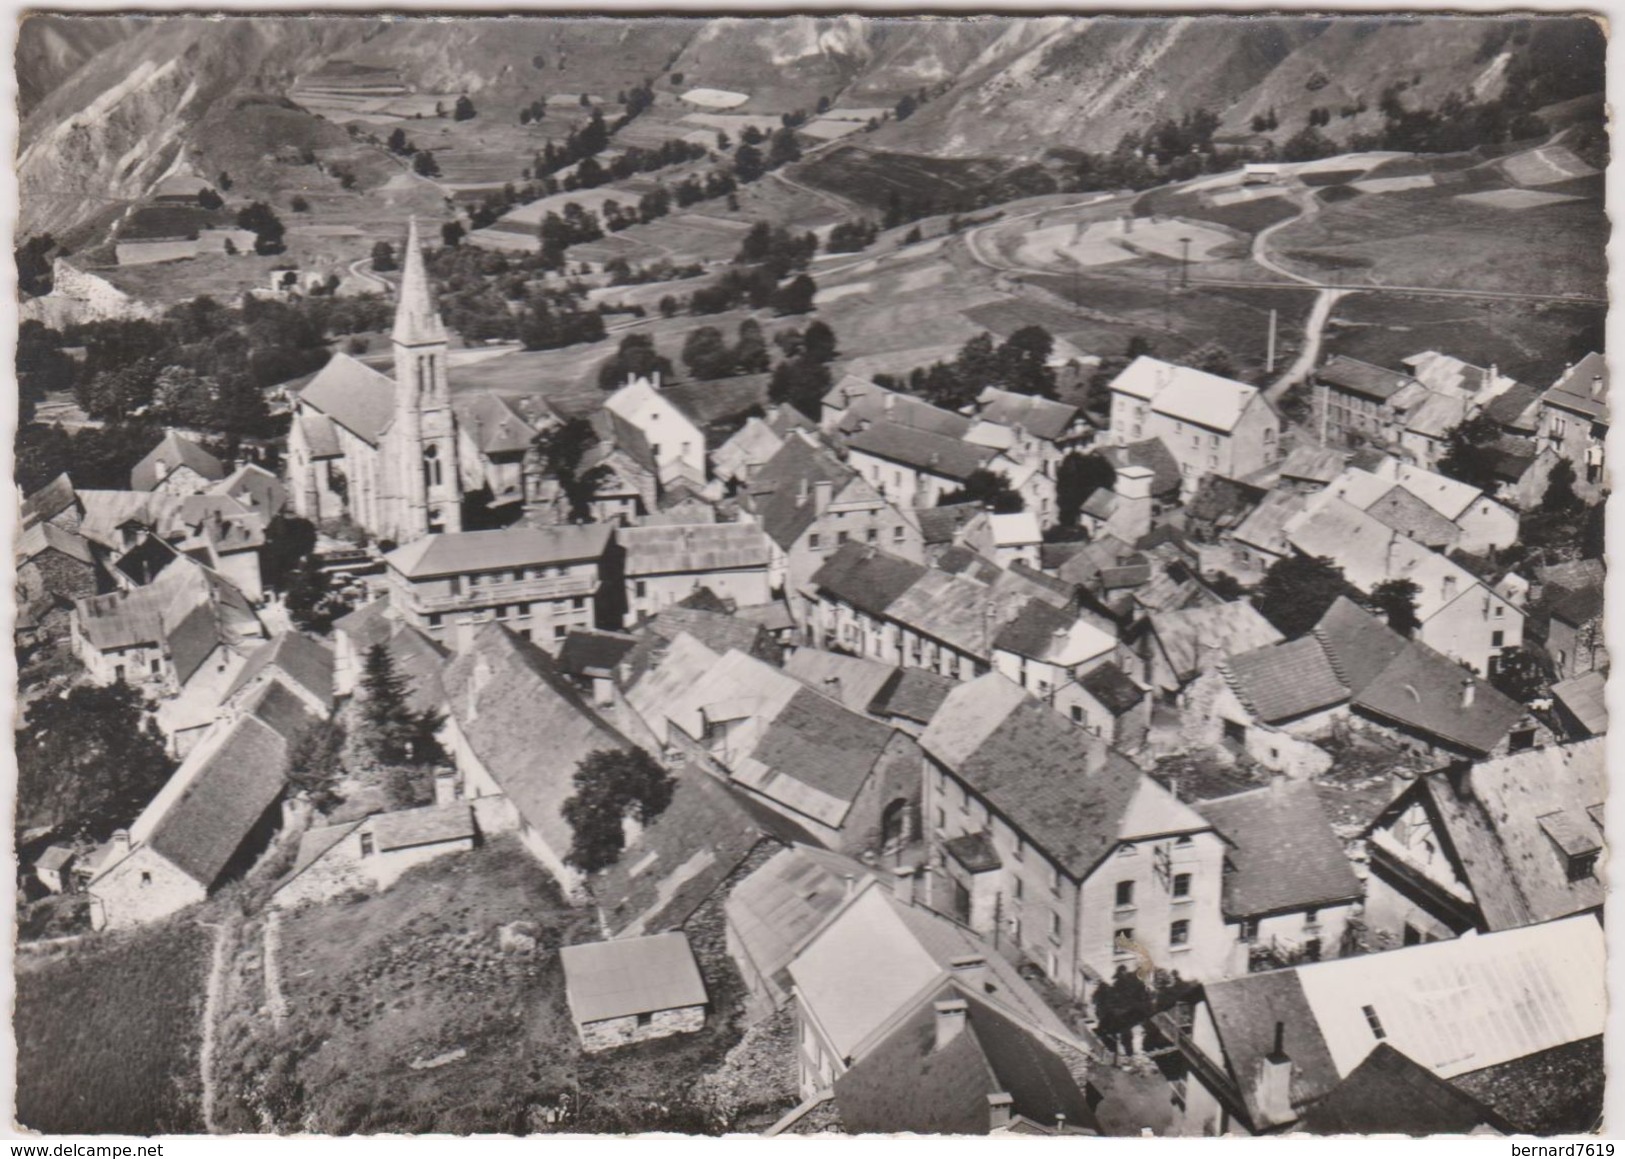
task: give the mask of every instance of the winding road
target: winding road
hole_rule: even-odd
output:
[[[1278,263],[1269,253],[1268,244],[1270,237],[1278,230],[1316,216],[1320,210],[1320,202],[1312,191],[1302,190],[1294,194],[1300,213],[1264,228],[1254,236],[1250,255],[1255,263],[1286,279],[1317,289],[1316,300],[1304,325],[1303,343],[1297,357],[1284,373],[1265,389],[1265,398],[1274,403],[1294,385],[1304,379],[1317,363],[1323,343],[1325,327],[1336,303],[1348,291],[1341,289],[1323,287],[1312,279],[1298,274]]]

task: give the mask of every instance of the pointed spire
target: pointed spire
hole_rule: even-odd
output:
[[[398,294],[396,314],[392,337],[394,342],[406,345],[420,345],[446,342],[446,334],[432,296],[423,259],[415,217],[410,220],[402,278]]]

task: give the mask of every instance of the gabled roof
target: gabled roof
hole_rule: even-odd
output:
[[[846,445],[849,451],[872,455],[923,472],[963,483],[973,472],[987,467],[999,455],[996,450],[963,442],[959,437],[906,426],[898,422],[881,420],[847,437]]]
[[[1488,929],[1497,930],[1558,919],[1602,905],[1607,885],[1598,873],[1568,880],[1568,852],[1600,848],[1603,828],[1590,811],[1601,807],[1607,796],[1606,737],[1597,737],[1565,745],[1543,747],[1428,775],[1420,782],[1446,830]]]
[[[471,807],[467,801],[457,800],[380,814],[373,819],[372,826],[377,849],[382,852],[473,838],[476,832]]]
[[[633,936],[679,928],[703,902],[712,897],[764,837],[762,828],[734,794],[710,775],[689,764],[674,773],[675,788],[669,806],[640,832],[617,861],[594,878],[591,890],[605,928],[615,937]]]
[[[1063,1060],[1031,1031],[951,983],[938,989],[864,1058],[838,1077],[833,1088],[843,1130],[854,1134],[909,1132],[919,1134],[985,1135],[992,1129],[991,1095],[1009,1096],[1009,1113],[1050,1129],[1060,1120],[1081,1132],[1095,1127],[1089,1103]],[[960,1000],[966,1003],[964,1028],[938,1049],[935,1001]]]
[[[749,487],[751,503],[763,529],[779,546],[788,550],[817,519],[815,484],[822,481],[832,484],[834,494],[840,495],[860,477],[827,450],[797,437],[786,439],[776,452],[753,475]]]
[[[287,505],[289,497],[286,488],[276,476],[257,464],[248,463],[239,467],[213,488],[214,493],[235,499],[254,514],[267,521],[282,511]]]
[[[1609,376],[1607,362],[1603,355],[1594,352],[1588,354],[1568,370],[1542,395],[1542,404],[1557,407],[1607,424]]]
[[[695,740],[703,736],[707,722],[751,721],[757,737],[794,696],[809,689],[777,669],[739,651],[732,651],[707,663],[705,658],[716,655],[684,633],[675,640],[663,661],[633,687],[629,700],[657,736],[665,737],[667,722]],[[741,737],[734,754],[743,757],[755,744]]]
[[[89,541],[83,536],[48,523],[39,522],[28,527],[17,540],[16,559],[19,564],[35,558],[49,550],[58,552],[81,563],[94,565],[95,557]]]
[[[849,542],[837,548],[812,577],[810,584],[871,615],[883,615],[891,605],[929,571],[926,567],[870,546]]]
[[[166,433],[161,442],[131,469],[131,487],[133,491],[151,492],[181,466],[189,467],[206,480],[215,481],[223,478],[226,473],[220,461],[194,442],[172,431]]]
[[[1533,433],[1538,427],[1538,403],[1542,394],[1539,390],[1526,384],[1516,382],[1485,405],[1482,412],[1499,425],[1512,431]]]
[[[1221,669],[1228,683],[1252,714],[1265,723],[1274,724],[1294,719],[1348,700],[1351,692],[1338,676],[1329,656],[1319,640],[1313,634],[1233,655],[1224,660]]]
[[[780,649],[762,625],[729,613],[682,606],[678,604],[664,609],[641,627],[648,637],[671,641],[684,632],[719,654],[735,649],[759,660],[776,664]]]
[[[251,653],[246,663],[232,683],[223,699],[229,700],[267,671],[278,672],[320,701],[330,706],[333,701],[334,656],[332,650],[322,643],[297,631],[288,630],[281,633]]]
[[[895,670],[867,707],[872,714],[908,720],[922,725],[930,722],[957,683],[952,679],[924,669],[903,668]]]
[[[884,421],[957,439],[961,438],[970,428],[971,420],[953,411],[935,406],[917,397],[889,390],[847,374],[823,397],[822,406],[846,411],[839,427],[844,432],[851,433],[861,429],[864,422]]]
[[[1204,658],[1243,652],[1280,641],[1283,636],[1248,601],[1239,601],[1154,613],[1149,618],[1150,629],[1155,633],[1178,680],[1183,684],[1198,675],[1203,669]]]
[[[597,713],[559,672],[550,656],[493,621],[477,628],[469,650],[454,656],[443,672],[448,704],[470,749],[525,820],[560,855],[570,847],[572,834],[559,809],[573,793],[573,777],[579,762],[597,750],[631,751],[632,744]]]
[[[22,520],[24,528],[31,527],[36,523],[50,520],[79,501],[69,475],[65,472],[25,498],[22,507]]]
[[[982,420],[1009,426],[1019,426],[1038,438],[1053,441],[1065,435],[1079,415],[1080,408],[1049,399],[987,387],[978,396],[979,416]]]
[[[1347,455],[1337,448],[1305,444],[1294,448],[1276,468],[1278,476],[1285,479],[1297,479],[1324,484],[1330,483],[1344,468]]]
[[[372,446],[377,446],[383,433],[394,417],[396,384],[393,379],[375,370],[345,352],[336,352],[298,395],[298,404],[326,416]]]
[[[1454,1077],[1452,1085],[1494,1110],[1519,1134],[1546,1135],[1580,1135],[1597,1131],[1602,1123],[1607,1070],[1601,1034]]]
[[[1405,428],[1407,432],[1441,440],[1467,417],[1468,404],[1465,400],[1445,394],[1433,393],[1409,415]]]
[[[573,525],[565,524],[537,528],[518,526],[501,529],[429,535],[390,552],[385,558],[388,565],[410,579],[415,579],[600,559],[615,529],[603,524]]]
[[[627,634],[593,630],[574,629],[568,633],[560,649],[557,661],[562,672],[576,677],[612,674],[638,643],[638,638]]]
[[[890,684],[901,669],[869,659],[807,647],[799,647],[785,659],[784,672],[854,712],[867,712],[881,691]]]
[[[1345,596],[1339,596],[1311,631],[1322,646],[1338,680],[1356,695],[1369,686],[1406,647],[1406,639],[1393,630],[1380,618],[1363,609]]]
[[[1411,376],[1342,355],[1336,355],[1327,361],[1314,375],[1317,381],[1383,401],[1387,400],[1404,387],[1416,383]]]
[[[1608,726],[1608,712],[1605,695],[1608,676],[1603,670],[1593,671],[1552,685],[1551,694],[1581,725],[1591,736],[1603,736]]]
[[[1115,716],[1121,716],[1142,702],[1147,693],[1113,661],[1108,661],[1091,670],[1078,680],[1079,686]]]
[[[456,408],[461,430],[467,433],[476,448],[485,455],[521,454],[529,449],[537,433],[537,429],[515,411],[507,400],[491,392],[483,392],[459,400]]]
[[[870,878],[873,871],[859,862],[813,846],[799,844],[780,851],[735,886],[724,903],[727,919],[744,955],[758,973],[784,993],[789,986],[788,966],[802,947],[838,909],[856,883]]]
[[[1321,806],[1315,786],[1308,781],[1274,781],[1267,787],[1197,803],[1195,807],[1231,845],[1226,857],[1233,872],[1225,873],[1222,906],[1227,918],[1261,917],[1276,913],[1305,910],[1360,899],[1363,891],[1339,840],[1333,832]]]
[[[798,813],[834,829],[839,827],[895,734],[889,726],[847,708],[810,688],[802,687],[778,710],[749,754],[736,761],[730,771],[737,782]]]
[[[1448,549],[1461,537],[1461,531],[1459,527],[1405,487],[1396,484],[1365,509],[1366,513],[1400,534],[1435,549]]]
[[[1294,1120],[1294,1113],[1280,1114],[1262,1100],[1256,1079],[1274,1054],[1277,1024],[1281,1026],[1283,1055],[1290,1060],[1289,1099],[1293,1108],[1300,1108],[1329,1093],[1342,1079],[1307,999],[1298,969],[1256,973],[1204,985],[1204,998],[1215,1025],[1222,1055],[1246,1105],[1251,1126],[1256,1132]]]
[[[196,605],[167,630],[167,644],[177,680],[183,685],[187,683],[213,652],[225,643],[212,606],[206,602]]]
[[[1020,612],[1000,629],[994,641],[994,647],[1026,658],[1055,664],[1070,668],[1110,651],[1116,644],[1115,637],[1069,611],[1057,608],[1042,599],[1032,598],[1023,605]]]
[[[625,575],[632,576],[724,571],[767,567],[769,555],[769,540],[761,527],[753,523],[707,523],[627,527],[618,530],[617,537],[625,552]]]
[[[1477,680],[1459,664],[1420,642],[1411,640],[1365,688],[1354,695],[1352,703],[1357,708],[1405,728],[1433,736],[1469,753],[1488,754],[1525,716],[1525,708],[1488,684]],[[1472,704],[1465,704],[1465,689],[1470,681],[1473,687]]]
[[[565,946],[558,953],[565,977],[567,1000],[574,1020],[579,1025],[610,1019],[706,1004],[707,991],[685,933],[669,932],[650,936]]]
[[[751,471],[770,460],[784,444],[786,439],[761,418],[752,415],[744,425],[712,453],[713,469],[720,476],[744,479]]]
[[[1141,354],[1110,383],[1110,391],[1149,401],[1154,411],[1221,432],[1230,432],[1259,393],[1258,388],[1230,379]]]
[[[1294,1129],[1317,1135],[1357,1134],[1466,1135],[1486,1126],[1504,1134],[1514,1133],[1512,1127],[1491,1109],[1456,1086],[1441,1079],[1384,1041],[1333,1090],[1309,1107]]]
[[[1152,471],[1151,494],[1162,495],[1178,491],[1181,485],[1181,469],[1178,461],[1160,437],[1153,436],[1134,443],[1092,448],[1093,453],[1097,453],[1111,462],[1115,470],[1129,465],[1143,467]]]

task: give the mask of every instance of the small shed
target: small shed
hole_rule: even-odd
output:
[[[704,983],[686,935],[675,931],[650,936],[568,946],[560,950],[569,1007],[584,1049],[590,1052],[703,1029],[707,999]]]
[[[52,845],[45,850],[35,863],[35,876],[46,889],[54,893],[62,893],[69,892],[71,888],[71,873],[75,855],[72,849],[59,845]]]

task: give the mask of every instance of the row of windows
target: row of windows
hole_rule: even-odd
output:
[[[526,602],[508,605],[499,605],[489,609],[497,620],[524,619],[531,617],[533,604]],[[587,599],[584,595],[570,599],[570,609],[574,611],[582,611],[586,609]],[[436,628],[442,626],[446,613],[431,613],[428,617],[429,627]],[[543,605],[553,609],[555,613],[564,611],[562,602]],[[467,609],[454,614],[461,615],[471,609]]]
[[[1136,882],[1131,880],[1117,882],[1115,889],[1115,907],[1119,909],[1131,908],[1135,906]],[[1175,900],[1191,897],[1192,873],[1179,873],[1173,875],[1170,884],[1170,893]]]
[[[1135,951],[1135,931],[1133,927],[1120,927],[1114,931],[1113,942],[1113,954],[1120,957],[1134,956]],[[1190,920],[1180,919],[1171,922],[1169,927],[1168,944],[1172,948],[1189,946],[1190,930]]]
[[[894,546],[900,546],[905,544],[906,529],[900,525],[892,528],[892,542]],[[808,538],[809,550],[820,551],[825,538],[816,532],[810,534]],[[871,527],[864,532],[864,542],[873,545],[879,545],[879,529]],[[847,543],[850,537],[849,531],[841,530],[836,533],[835,546]]]

